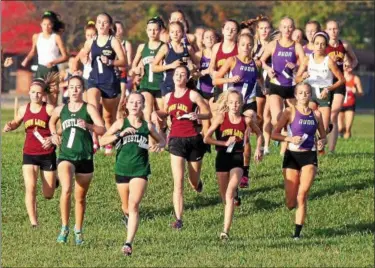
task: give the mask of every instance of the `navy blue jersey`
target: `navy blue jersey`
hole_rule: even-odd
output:
[[[171,43],[168,43],[168,52],[166,56],[164,61],[165,65],[170,64],[179,59],[185,64],[187,65],[187,59],[189,55],[187,47],[185,43],[183,43],[183,52],[179,53],[175,52]],[[174,85],[173,78],[174,69],[169,69],[164,72],[164,80],[162,83],[162,88],[171,87],[174,89]]]
[[[92,64],[92,70],[89,79],[93,79],[98,84],[110,84],[115,83],[118,79],[116,76],[115,70],[113,65],[109,66],[103,64],[100,58],[102,55],[113,61],[115,60],[116,54],[114,50],[111,45],[111,43],[113,36],[109,36],[109,39],[103,47],[99,47],[97,43],[97,38],[95,38],[92,44],[91,50]]]

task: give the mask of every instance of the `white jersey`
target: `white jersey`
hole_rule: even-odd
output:
[[[88,80],[92,69],[91,56],[86,64],[83,64],[83,72],[82,77],[87,80]]]
[[[43,37],[43,33],[39,33],[36,45],[38,54],[38,63],[39,65],[43,65],[45,66],[52,61],[57,59],[60,55],[59,49],[56,42],[56,34],[54,33],[47,39]]]
[[[317,88],[325,88],[331,86],[333,83],[333,75],[328,65],[329,60],[329,56],[327,55],[321,63],[316,63],[313,56],[315,54],[310,54],[309,56],[308,71],[309,76],[306,80],[312,87]]]

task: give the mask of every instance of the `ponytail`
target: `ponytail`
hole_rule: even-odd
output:
[[[50,92],[51,94],[51,86],[53,85],[57,87],[58,89],[58,85],[60,80],[59,73],[57,72],[49,72],[46,76],[45,78],[37,78],[32,80],[31,86],[33,85],[37,85],[41,87],[42,87],[43,91],[49,94]]]
[[[49,19],[53,25],[52,29],[54,33],[58,33],[62,32],[65,28],[65,23],[60,20],[60,15],[52,11],[45,11],[42,17],[42,20],[47,19]]]

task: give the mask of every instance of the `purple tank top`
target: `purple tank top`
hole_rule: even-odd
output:
[[[213,93],[214,87],[212,83],[212,79],[210,75],[208,74],[206,74],[198,79],[198,81],[197,88],[201,91],[205,93]],[[208,69],[211,59],[206,57],[203,55],[200,62],[200,71]]]
[[[277,40],[275,50],[272,56],[272,67],[276,73],[276,77],[271,79],[271,83],[282,86],[289,87],[294,85],[293,71],[285,66],[287,62],[291,62],[295,64],[297,63],[297,59],[295,49],[295,43],[288,47],[282,47]]]
[[[302,47],[304,48],[303,49],[306,56],[308,56],[313,53],[313,50],[308,49],[307,45],[306,45]]]
[[[300,136],[303,138],[302,144],[296,145],[289,143],[289,149],[298,149],[316,151],[315,145],[315,141],[314,139],[316,131],[318,127],[318,123],[316,119],[312,110],[307,116],[298,111],[295,107],[295,116],[293,121],[288,127],[288,136],[292,137],[295,136]]]
[[[233,88],[242,93],[244,100],[244,104],[250,103],[256,99],[254,99],[256,92],[255,88],[256,86],[256,82],[258,74],[257,67],[254,60],[251,60],[250,63],[244,63],[236,57],[235,58],[236,62],[234,68],[229,72],[229,77],[237,76],[237,75],[241,78],[239,82],[235,83],[228,83],[228,89]]]

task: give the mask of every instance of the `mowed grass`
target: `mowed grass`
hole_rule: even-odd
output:
[[[303,231],[304,239],[295,242],[290,238],[294,228],[294,211],[288,211],[285,206],[281,164],[282,160],[276,147],[272,147],[272,153],[259,165],[251,165],[251,187],[241,191],[243,206],[236,208],[229,243],[223,243],[217,239],[223,224],[223,206],[219,199],[214,169],[215,153],[205,155],[202,176],[205,184],[202,194],[196,194],[186,182],[185,187],[185,204],[184,227],[181,232],[174,231],[168,226],[173,219],[172,192],[173,186],[168,153],[151,155],[152,173],[146,195],[141,204],[140,214],[141,222],[133,247],[133,257],[124,257],[120,251],[126,235],[124,226],[121,221],[120,202],[115,186],[113,169],[114,157],[106,157],[100,152],[95,157],[95,176],[88,194],[86,216],[84,226],[85,244],[80,247],[74,245],[72,233],[74,222],[74,212],[71,219],[71,232],[67,245],[56,244],[56,239],[60,228],[59,205],[60,187],[52,200],[44,200],[41,195],[40,181],[38,187],[38,207],[40,226],[36,230],[30,227],[24,203],[24,186],[21,169],[22,161],[22,149],[24,137],[23,126],[14,133],[8,133],[2,136],[2,179],[1,183],[2,205],[2,255],[1,266],[6,267],[142,267],[148,266],[169,267],[199,267],[203,266],[250,267],[258,266],[299,267],[333,266],[340,267],[374,267],[374,117],[369,115],[358,115],[355,120],[352,140],[339,139],[337,154],[319,158],[319,173],[311,190],[308,201],[308,217]],[[12,111],[2,111],[2,124],[11,117]]]

